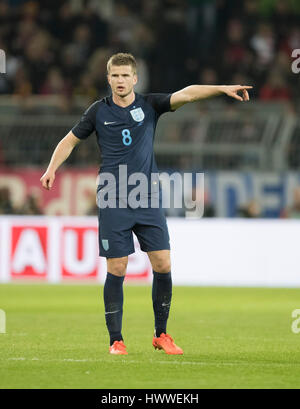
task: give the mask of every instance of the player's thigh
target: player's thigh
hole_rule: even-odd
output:
[[[106,208],[99,210],[98,220],[99,222],[99,255],[108,258],[106,259],[115,258],[123,258],[134,252],[134,245],[132,231],[133,222],[130,209]]]
[[[107,270],[109,273],[120,277],[125,276],[128,262],[128,256],[124,257],[114,258],[107,258]]]
[[[159,273],[167,273],[171,271],[171,263],[170,250],[159,250],[157,251],[151,251],[147,252],[150,261],[152,266],[153,270]]]
[[[170,250],[170,241],[168,229],[166,219],[164,214],[163,209],[153,209],[150,208],[146,209],[137,209],[136,223],[133,228],[133,230],[137,237],[141,246],[141,250],[145,252],[151,252],[163,250]]]

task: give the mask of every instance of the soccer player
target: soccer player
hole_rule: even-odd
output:
[[[131,54],[119,53],[112,56],[107,63],[107,78],[111,89],[112,95],[97,101],[88,108],[79,122],[57,145],[47,169],[41,179],[42,186],[49,190],[53,186],[56,170],[67,158],[77,144],[95,132],[102,156],[102,161],[99,173],[100,178],[97,193],[99,212],[99,254],[107,258],[107,273],[104,289],[105,318],[110,338],[110,354],[128,355],[122,336],[123,297],[123,283],[127,267],[128,255],[134,252],[132,231],[137,236],[142,250],[148,254],[153,270],[152,298],[155,322],[155,331],[152,343],[155,349],[162,349],[168,354],[183,354],[183,350],[177,346],[166,330],[172,295],[172,285],[169,235],[161,199],[161,190],[158,177],[158,171],[153,152],[153,144],[156,125],[159,118],[163,113],[176,110],[184,104],[218,95],[225,94],[240,101],[249,101],[248,90],[251,86],[218,86],[192,85],[173,93],[139,95],[133,90],[138,78],[135,58]],[[144,175],[148,187],[144,194],[140,194],[141,206],[136,208],[128,199],[134,187],[128,185],[124,190],[123,182],[136,172]],[[108,174],[113,176],[116,184],[104,184]],[[101,206],[109,195],[112,205]],[[157,198],[157,205],[151,206],[153,198]]]

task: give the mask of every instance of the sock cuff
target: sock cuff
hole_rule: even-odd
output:
[[[125,278],[125,276],[117,276],[112,274],[108,272],[107,273],[106,279],[112,281],[119,282],[123,282]]]
[[[153,276],[156,278],[168,280],[171,278],[171,271],[167,273],[159,273],[153,270]]]

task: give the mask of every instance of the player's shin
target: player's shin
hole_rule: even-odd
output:
[[[110,346],[116,341],[123,340],[121,332],[122,328],[123,304],[123,287],[124,277],[116,276],[108,272],[106,278],[104,289],[104,294],[105,316],[107,328],[109,332],[110,338]]]
[[[167,322],[169,315],[170,308],[172,295],[172,283],[171,272],[167,273],[160,273],[153,271],[152,297],[154,314],[155,320],[155,336],[158,337],[163,333],[166,333]]]

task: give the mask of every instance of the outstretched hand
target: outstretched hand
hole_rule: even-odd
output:
[[[247,90],[254,88],[251,86],[247,86],[235,85],[233,86],[226,86],[222,87],[224,93],[230,97],[234,98],[240,101],[249,101],[249,95]],[[238,94],[241,92],[242,96]]]

